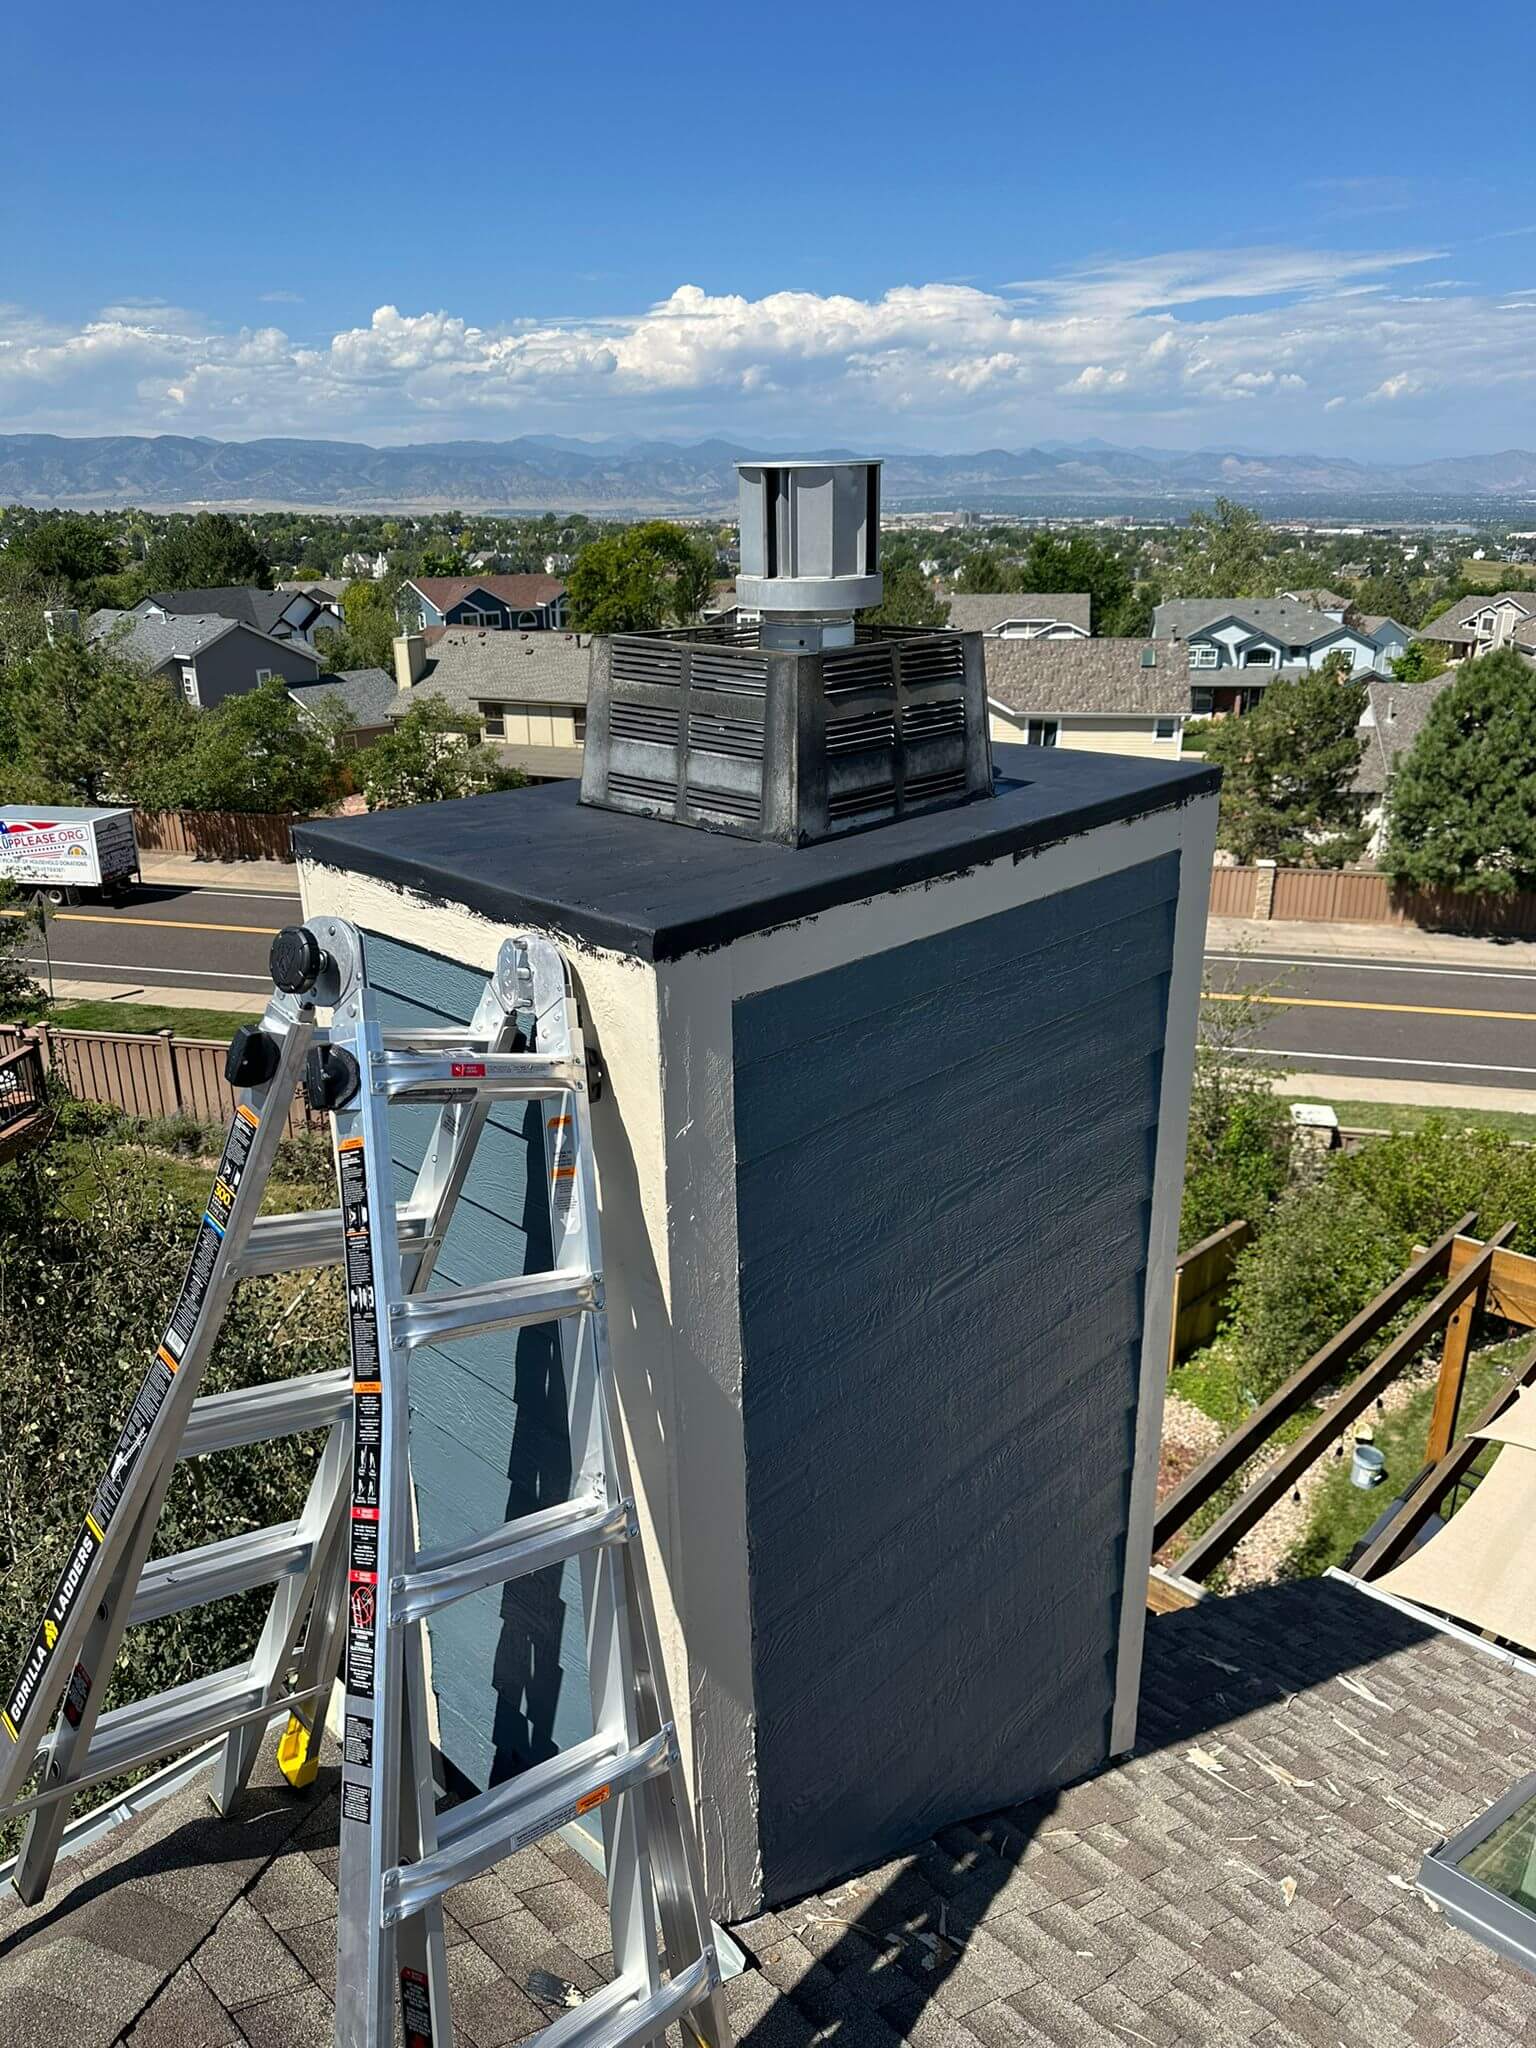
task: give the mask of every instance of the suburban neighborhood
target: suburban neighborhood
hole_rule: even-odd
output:
[[[1536,135],[1519,114],[1533,21],[1505,0],[1465,24],[1430,8],[968,8],[519,8],[130,12],[92,1],[7,22],[8,265],[0,301],[0,2048],[1536,2048]]]

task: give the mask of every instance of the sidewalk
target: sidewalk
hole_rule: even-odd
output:
[[[1460,1110],[1489,1110],[1536,1116],[1536,1092],[1522,1089],[1328,1073],[1285,1070],[1275,1072],[1270,1080],[1274,1094],[1325,1103],[1374,1103],[1404,1105],[1449,1112]]]
[[[293,895],[298,894],[297,868],[293,863],[256,859],[227,862],[205,861],[182,855],[146,854],[141,856],[141,873],[144,884],[171,887],[197,887]]]
[[[1207,923],[1206,951],[1242,952],[1255,957],[1270,955],[1378,960],[1407,965],[1459,966],[1465,969],[1496,967],[1536,969],[1536,942],[1520,939],[1471,938],[1403,926],[1312,922],[1303,920],[1271,921],[1213,917]]]

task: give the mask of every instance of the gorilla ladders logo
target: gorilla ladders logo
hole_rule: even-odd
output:
[[[59,1641],[62,1629],[102,1541],[99,1529],[89,1518],[82,1530],[29,1651],[6,1708],[0,1712],[0,1724],[13,1742],[19,1740],[20,1730],[37,1696],[41,1682]]]

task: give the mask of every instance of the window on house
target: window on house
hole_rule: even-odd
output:
[[[572,711],[574,739],[577,744],[584,744],[586,734],[587,714],[585,706],[574,707]]]
[[[188,664],[181,668],[181,685],[183,694],[187,701],[195,706],[201,705],[195,666]]]
[[[1214,708],[1214,693],[1211,689],[1193,688],[1191,692],[1191,709],[1194,714],[1202,717],[1211,715]]]
[[[269,668],[259,668],[255,671],[257,684],[264,683],[272,679],[273,671]]]
[[[485,737],[499,739],[505,736],[505,706],[497,703],[481,703],[479,707]]]
[[[1274,667],[1276,658],[1273,648],[1250,648],[1244,652],[1242,664],[1245,667]]]
[[[1029,719],[1026,724],[1025,744],[1034,746],[1053,747],[1058,744],[1059,720],[1049,720]]]
[[[1178,738],[1178,721],[1176,717],[1170,716],[1156,718],[1154,726],[1154,739],[1159,742],[1172,742]]]
[[[539,624],[539,619],[536,611],[524,611],[519,614],[519,628],[525,630],[537,628]]]
[[[1194,668],[1215,668],[1218,664],[1218,650],[1212,643],[1190,643],[1190,665]]]

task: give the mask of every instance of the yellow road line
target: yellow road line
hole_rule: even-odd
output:
[[[1202,1000],[1250,1002],[1281,1007],[1317,1007],[1334,1009],[1536,1023],[1536,1012],[1513,1012],[1502,1010],[1380,1003],[1341,999],[1287,997],[1239,992],[1207,992]]]
[[[168,919],[61,911],[50,913],[50,922],[71,921],[230,933],[242,933],[257,936],[273,936],[278,928],[260,927],[179,919]],[[5,909],[0,915],[23,918],[28,912],[15,909]]]

